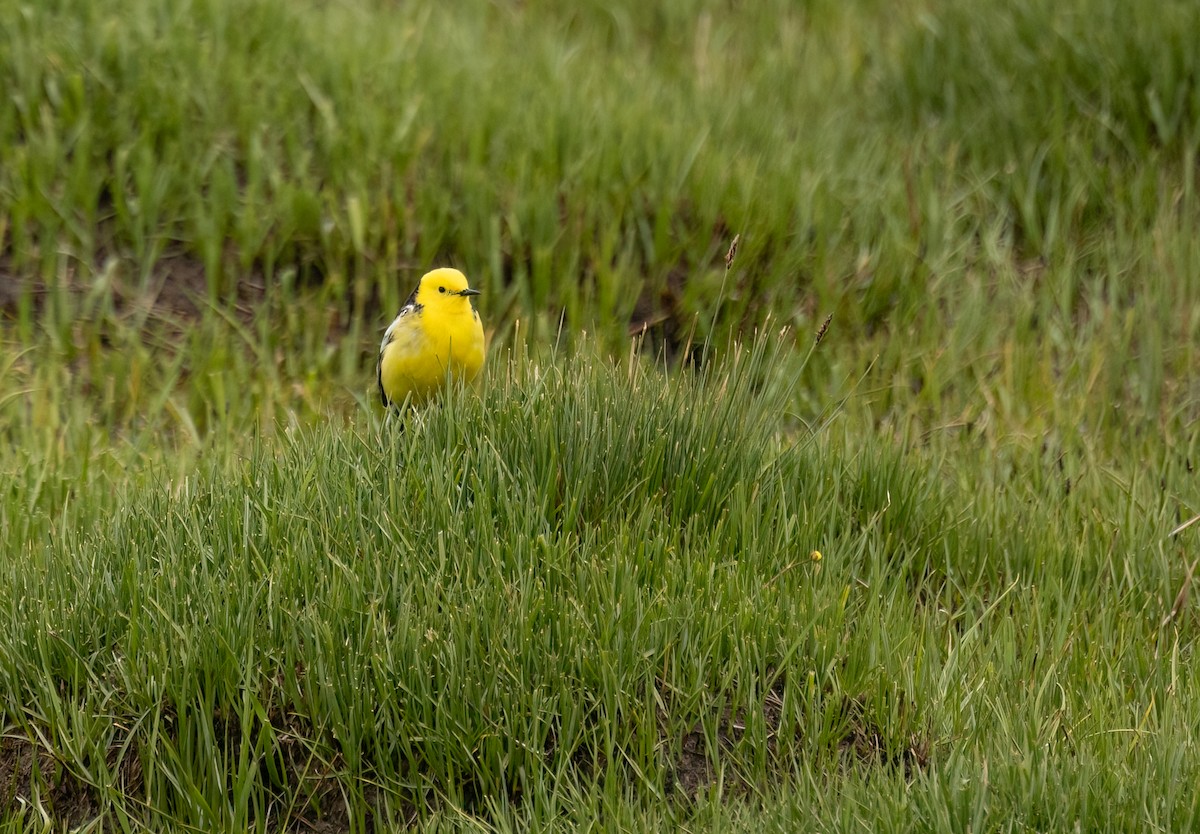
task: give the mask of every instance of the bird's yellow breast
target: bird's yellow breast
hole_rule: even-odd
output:
[[[448,312],[427,307],[402,313],[389,328],[380,354],[379,381],[386,400],[399,404],[409,397],[412,402],[419,403],[425,401],[452,377],[469,381],[475,378],[483,365],[485,348],[484,333],[478,314],[466,299],[462,299],[461,309]]]

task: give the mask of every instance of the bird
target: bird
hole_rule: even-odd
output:
[[[426,403],[451,377],[471,381],[478,375],[485,358],[485,338],[480,316],[470,300],[481,292],[469,286],[467,278],[461,271],[451,268],[438,268],[426,273],[386,330],[382,340],[377,366],[377,376],[383,407],[399,406],[406,401],[414,405]]]

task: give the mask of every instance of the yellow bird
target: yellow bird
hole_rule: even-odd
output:
[[[381,344],[377,372],[383,406],[403,404],[407,396],[412,403],[424,402],[452,377],[470,381],[478,374],[484,362],[485,342],[481,320],[470,299],[480,291],[470,288],[463,273],[453,268],[439,268],[425,274],[385,333]]]

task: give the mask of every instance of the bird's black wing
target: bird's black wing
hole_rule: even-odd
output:
[[[379,360],[377,360],[377,381],[381,403],[385,409],[389,407],[390,403],[383,386],[382,379],[382,351],[381,351]]]

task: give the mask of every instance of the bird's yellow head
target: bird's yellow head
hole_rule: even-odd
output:
[[[414,297],[414,302],[427,310],[443,313],[470,313],[472,309],[470,297],[479,294],[479,290],[470,288],[466,277],[461,271],[451,268],[439,268],[427,273],[421,278]]]

